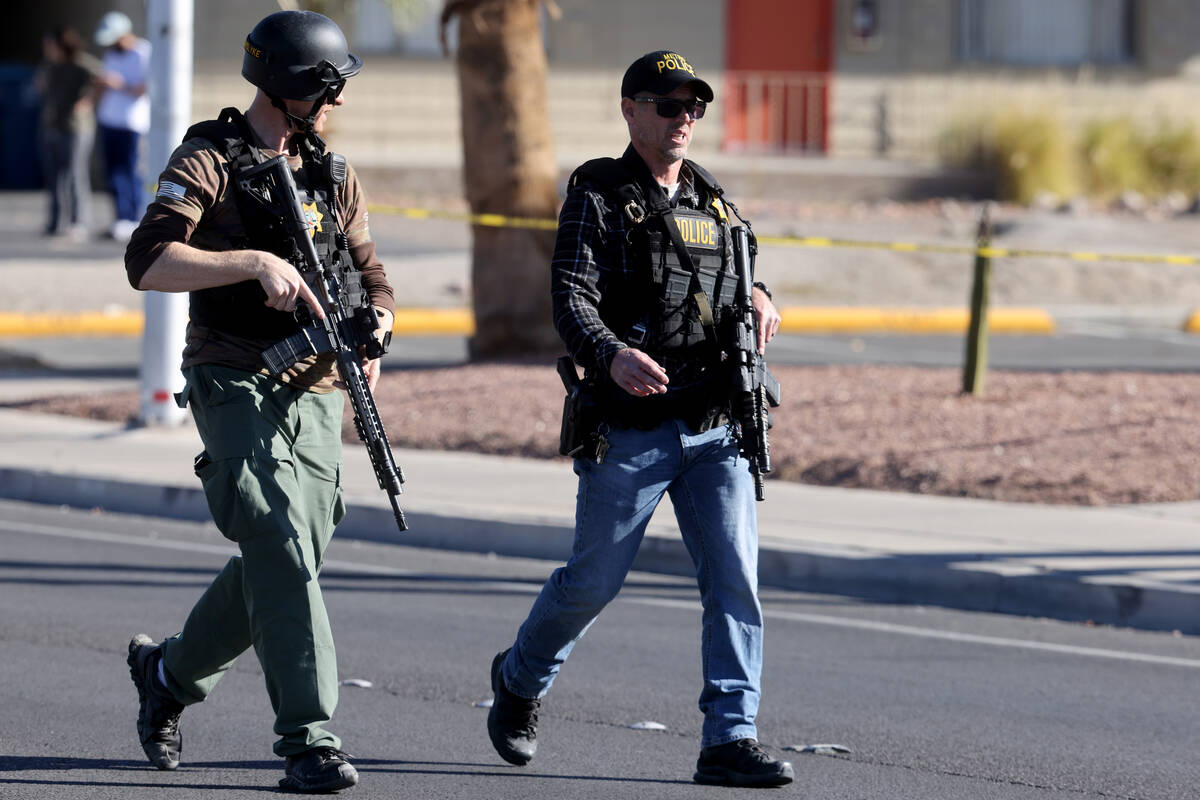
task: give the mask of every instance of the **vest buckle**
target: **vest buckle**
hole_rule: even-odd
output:
[[[625,213],[632,223],[636,225],[641,223],[645,220],[646,216],[644,209],[632,200],[626,204],[624,209]]]

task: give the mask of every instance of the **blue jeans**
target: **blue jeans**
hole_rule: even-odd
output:
[[[143,195],[143,180],[139,170],[139,148],[141,135],[136,131],[100,125],[100,130],[102,146],[109,187],[114,199],[116,219],[137,222],[143,216],[146,206]]]
[[[653,430],[613,429],[608,436],[610,447],[603,464],[576,458],[575,470],[579,477],[574,550],[568,562],[551,575],[529,613],[501,670],[508,689],[529,699],[545,695],[570,652],[607,603],[617,595],[632,564],[652,514],[666,492],[670,493],[682,537],[694,564],[703,607],[701,652],[703,685],[698,704],[704,716],[701,746],[708,747],[757,735],[755,722],[760,696],[763,621],[757,594],[757,534],[753,480],[727,425],[697,435],[681,421],[671,420]]]

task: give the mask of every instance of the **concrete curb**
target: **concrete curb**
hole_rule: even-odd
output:
[[[852,333],[885,332],[924,334],[964,334],[969,326],[969,311],[962,308],[800,307],[782,307],[782,333]],[[114,312],[42,313],[0,312],[0,338],[81,337],[139,337],[143,330],[143,313],[135,311]],[[445,335],[470,335],[475,332],[472,312],[466,308],[428,309],[397,309],[393,330],[396,336]],[[988,324],[991,332],[1001,334],[1048,335],[1056,331],[1055,319],[1047,311],[1035,308],[997,308],[989,311]]]
[[[1116,584],[1055,572],[1013,575],[984,564],[967,564],[934,555],[867,555],[767,543],[760,547],[759,579],[764,586],[856,597],[874,601],[944,606],[966,610],[1038,616],[1156,630],[1177,630],[1185,634],[1200,634],[1200,589],[1126,579]],[[563,518],[498,519],[481,516],[406,511],[411,531],[398,533],[388,505],[351,502],[337,536],[380,543],[561,561],[569,556],[573,538],[573,520]],[[0,468],[0,498],[201,521],[210,519],[204,493],[197,487],[173,486],[15,468]],[[695,574],[691,559],[679,538],[650,528],[633,567],[638,570],[685,576]]]

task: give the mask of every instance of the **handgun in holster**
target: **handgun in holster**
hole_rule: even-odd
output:
[[[561,356],[556,363],[556,368],[566,390],[560,434],[559,453],[565,456],[591,459],[601,463],[608,448],[608,443],[602,432],[603,421],[590,384],[579,378],[574,361],[570,356]]]

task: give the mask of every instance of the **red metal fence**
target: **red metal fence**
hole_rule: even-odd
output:
[[[735,152],[786,153],[825,153],[829,146],[830,79],[827,73],[728,71],[724,74],[723,109],[723,149]]]

